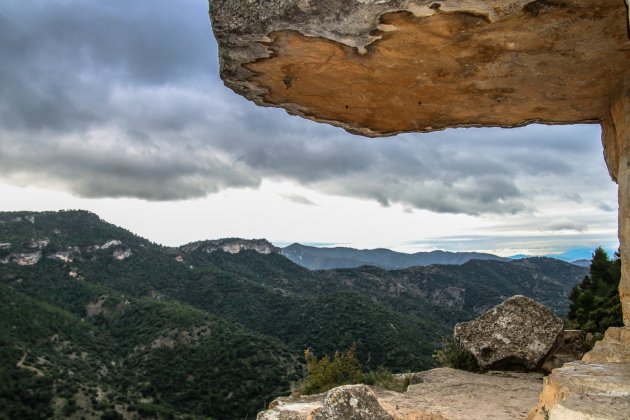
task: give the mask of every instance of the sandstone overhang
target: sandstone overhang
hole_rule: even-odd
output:
[[[214,32],[218,42],[222,77],[229,88],[260,105],[282,107],[292,114],[342,127],[349,131],[368,136],[380,136],[412,131],[425,132],[451,127],[490,126],[512,127],[534,122],[554,124],[602,121],[610,112],[610,96],[630,66],[630,46],[627,5],[621,0],[449,0],[437,1],[415,0],[213,0],[211,13]]]

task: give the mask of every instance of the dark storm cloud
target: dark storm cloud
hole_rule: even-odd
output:
[[[207,15],[197,19],[189,19],[192,5],[201,3],[189,1],[173,2],[162,1],[132,2],[118,0],[103,2],[67,1],[54,0],[45,2],[8,0],[1,5],[0,58],[2,65],[0,80],[3,107],[1,115],[3,126],[10,128],[76,130],[94,124],[106,122],[109,114],[108,99],[112,86],[130,84],[152,85],[179,83],[199,75],[216,66],[211,42],[201,43],[210,38]]]
[[[282,110],[257,107],[224,88],[217,75],[217,55],[204,0],[166,0],[89,2],[76,0],[27,1],[7,0],[0,7],[0,177],[11,182],[53,186],[87,197],[136,197],[149,200],[174,200],[200,197],[232,187],[258,187],[264,179],[291,181],[324,193],[375,200],[384,205],[401,204],[407,208],[473,214],[534,211],[524,197],[568,195],[582,201],[581,187],[598,188],[603,178],[589,175],[595,171],[590,156],[601,151],[597,126],[554,127],[532,126],[517,130],[465,129],[373,140],[352,136],[338,129],[289,116]],[[309,205],[309,199],[287,192],[286,199]],[[564,186],[552,185],[559,179],[571,179]],[[604,199],[598,207],[611,206]]]

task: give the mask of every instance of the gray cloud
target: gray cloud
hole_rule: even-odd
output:
[[[617,210],[617,209],[610,205],[604,202],[599,202],[597,203],[596,204],[597,208],[605,212],[616,212]]]
[[[543,226],[543,230],[556,231],[570,231],[583,232],[587,227],[586,223],[581,223],[570,219],[558,219],[560,220],[555,220],[548,224]]]
[[[618,248],[618,242],[607,235],[599,234],[571,233],[573,234],[533,235],[488,236],[482,235],[451,236],[430,238],[423,240],[410,242],[409,245],[431,247],[438,249],[448,249],[452,251],[466,251],[472,249],[514,249],[515,244],[524,249],[530,249],[530,255],[544,255],[552,253],[558,249],[583,248],[590,252],[600,245],[610,249]]]
[[[316,205],[314,202],[307,198],[301,195],[297,194],[281,194],[281,195],[284,199],[288,200],[297,204],[308,205],[312,206]]]
[[[586,191],[600,191],[608,181],[601,161],[592,158],[601,154],[598,126],[549,127],[536,125],[514,130],[494,129],[460,129],[422,135],[407,134],[392,138],[371,140],[352,136],[339,129],[288,116],[282,110],[257,107],[225,89],[217,75],[217,54],[207,15],[207,4],[201,0],[109,1],[105,2],[9,0],[0,5],[0,133],[0,177],[15,183],[53,186],[86,197],[136,197],[148,200],[176,200],[200,197],[232,187],[258,187],[264,179],[289,180],[324,193],[374,200],[382,204],[450,213],[485,214],[490,213],[509,214],[535,211],[535,198],[565,196],[580,203]],[[612,205],[606,197],[596,197],[601,209]]]

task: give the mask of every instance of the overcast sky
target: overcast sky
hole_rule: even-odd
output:
[[[336,128],[287,115],[283,110],[257,107],[224,87],[218,76],[217,46],[211,32],[206,0],[46,0],[2,0],[0,8],[0,210],[33,210],[84,208],[156,242],[173,245],[201,239],[231,236],[265,237],[280,245],[295,242],[372,248],[382,246],[409,252],[435,249],[488,251],[503,255],[560,253],[577,247],[588,254],[597,244],[616,249],[616,186],[610,181],[603,162],[599,125],[553,126],[533,125],[517,129],[459,129],[427,134],[409,134],[381,139],[361,138]]]

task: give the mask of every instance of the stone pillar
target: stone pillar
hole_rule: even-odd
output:
[[[589,363],[630,363],[630,74],[616,88],[611,99],[610,115],[602,121],[602,140],[604,148],[604,155],[610,175],[618,185],[618,232],[621,256],[621,278],[619,288],[620,299],[622,304],[624,327],[610,327],[606,332],[603,340],[597,342],[592,350],[583,357],[582,361]]]
[[[619,205],[618,216],[618,231],[620,244],[622,273],[619,289],[623,310],[624,325],[630,328],[630,75],[621,82],[611,98],[611,111],[609,119],[602,120],[602,139],[606,161],[611,177],[618,183],[618,201]]]

